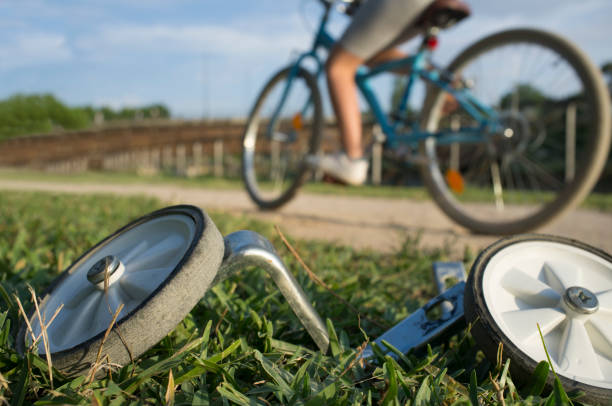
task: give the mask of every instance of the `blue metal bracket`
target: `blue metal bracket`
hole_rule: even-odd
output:
[[[460,282],[432,300],[386,332],[373,342],[385,353],[389,353],[390,357],[397,358],[396,354],[390,351],[383,343],[384,340],[403,353],[407,353],[411,350],[419,347],[440,336],[450,328],[463,321],[464,312],[463,305],[463,295],[465,286],[465,282]],[[452,310],[447,313],[443,312],[442,316],[438,319],[433,320],[428,317],[428,313],[436,307],[444,303],[450,303]],[[371,346],[367,346],[362,355],[363,360],[373,357],[374,353]]]

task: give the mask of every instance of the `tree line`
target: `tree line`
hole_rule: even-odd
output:
[[[113,109],[109,107],[99,107],[87,106],[69,107],[51,94],[17,94],[0,101],[0,140],[23,135],[28,135],[63,130],[74,130],[83,129],[106,122],[139,120],[144,119],[169,118],[171,114],[169,109],[162,104],[153,104],[140,107]]]

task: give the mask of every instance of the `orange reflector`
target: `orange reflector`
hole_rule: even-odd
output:
[[[292,124],[294,129],[297,130],[301,130],[303,127],[302,117],[300,113],[296,113],[298,114],[295,114],[292,120]]]
[[[451,169],[447,169],[445,176],[446,180],[451,190],[458,194],[463,193],[464,189],[464,181],[462,175],[458,171]]]

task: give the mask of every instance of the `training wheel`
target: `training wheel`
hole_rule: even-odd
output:
[[[102,362],[107,357],[114,365],[125,365],[156,344],[176,327],[212,286],[239,271],[253,265],[263,269],[269,274],[319,348],[325,352],[330,341],[325,326],[291,273],[287,270],[270,243],[263,237],[251,231],[238,231],[223,238],[210,218],[197,207],[183,205],[165,208],[138,219],[117,231],[88,251],[59,276],[43,294],[39,307],[45,326],[58,313],[47,329],[48,344],[54,367],[70,375],[87,373],[99,358],[98,353],[103,341]],[[24,323],[18,334],[18,348],[21,353],[32,344],[32,334]],[[42,327],[34,307],[27,316],[35,338],[40,335]],[[116,325],[103,343],[104,336],[117,313]],[[45,355],[45,345],[38,344],[39,355]]]
[[[465,291],[464,304],[466,321],[473,323],[472,334],[489,358],[495,360],[499,341],[504,345],[504,356],[511,359],[511,368],[516,379],[525,381],[530,377],[538,362],[547,359],[537,325],[539,324],[553,367],[566,390],[578,389],[586,392],[588,399],[600,402],[607,401],[612,395],[612,257],[603,251],[579,242],[565,238],[541,235],[523,235],[500,240],[481,253],[472,268]],[[552,384],[554,377],[551,372],[547,383]]]
[[[83,255],[56,279],[42,296],[40,307],[43,318],[47,323],[62,303],[62,308],[47,330],[49,347],[55,367],[69,374],[86,372],[96,360],[101,341],[119,306],[124,305],[117,319],[120,336],[114,330],[104,343],[104,353],[113,363],[124,364],[130,362],[130,355],[121,340],[122,337],[131,351],[132,357],[136,357],[158,342],[173,329],[200,300],[215,277],[223,256],[223,238],[209,217],[200,210],[191,206],[174,206],[157,211],[130,223],[102,241]],[[21,350],[32,343],[31,335],[23,325],[18,340]],[[41,326],[34,308],[28,316],[35,336],[41,333]],[[46,352],[41,340],[38,346],[41,355]]]

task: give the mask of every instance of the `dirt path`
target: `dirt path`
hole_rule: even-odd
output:
[[[453,223],[430,201],[413,201],[405,199],[392,199],[302,194],[277,212],[259,212],[244,191],[238,190],[220,190],[185,188],[168,185],[114,185],[110,184],[90,185],[65,183],[0,180],[0,190],[37,190],[78,193],[112,193],[124,195],[142,195],[153,196],[170,204],[186,203],[200,206],[204,209],[217,209],[232,213],[241,214],[276,223],[294,237],[332,241],[350,245],[357,248],[368,248],[388,252],[398,249],[407,236],[420,236],[421,247],[441,247],[445,244],[451,244],[455,257],[460,258],[466,246],[476,253],[499,237],[473,235]],[[603,249],[612,253],[612,214],[580,209],[569,213],[537,232],[553,234],[574,238]]]

